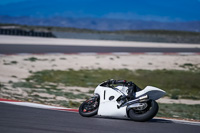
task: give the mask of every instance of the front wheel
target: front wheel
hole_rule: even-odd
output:
[[[159,107],[156,101],[152,100],[151,100],[146,103],[146,107],[144,109],[140,109],[134,108],[129,110],[128,113],[129,116],[132,120],[142,122],[147,121],[151,119],[157,114]]]
[[[99,103],[98,100],[88,100],[84,102],[80,105],[79,110],[79,114],[84,117],[89,117],[93,116],[97,114],[98,110]]]

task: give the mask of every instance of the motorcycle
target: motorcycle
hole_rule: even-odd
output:
[[[141,122],[147,121],[153,118],[157,113],[159,108],[157,103],[156,100],[160,98],[166,94],[166,92],[158,88],[152,86],[148,86],[143,89],[144,90],[141,89],[132,82],[128,82],[125,80],[109,80],[99,84],[96,88],[94,92],[94,96],[92,96],[89,100],[85,101],[80,105],[79,110],[79,114],[84,117],[90,117],[96,115],[102,116],[104,117],[119,118],[126,119],[126,118]]]

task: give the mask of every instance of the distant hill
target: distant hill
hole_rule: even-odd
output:
[[[60,17],[42,18],[22,17],[1,16],[0,17],[0,23],[6,23],[19,24],[26,25],[43,26],[47,26],[66,27],[79,28],[84,29],[88,29],[106,31],[127,30],[166,30],[185,31],[200,32],[200,21],[188,22],[162,22],[154,21],[134,20],[130,20],[110,19],[88,18],[68,18]]]

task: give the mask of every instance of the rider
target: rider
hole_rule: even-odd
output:
[[[127,99],[131,100],[135,98],[135,94],[134,96],[135,92],[142,90],[140,89],[142,88],[140,88],[135,84],[131,81],[127,82],[126,80],[117,80],[111,79],[107,81],[106,82],[106,83],[111,84],[122,84],[127,86],[128,88],[128,95],[125,97],[123,98],[129,98]]]

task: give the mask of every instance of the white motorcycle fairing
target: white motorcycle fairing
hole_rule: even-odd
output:
[[[156,100],[160,98],[166,94],[166,92],[158,88],[151,86],[146,86],[148,87],[144,87],[146,88],[138,92],[136,92],[135,97],[136,98],[146,95],[148,95],[149,99],[154,100]]]
[[[114,89],[113,89],[109,87],[103,87],[99,85],[95,90],[95,92],[94,93],[99,95],[100,97],[100,102],[97,115],[103,116],[117,118],[128,118],[127,113],[127,106],[122,107],[118,108],[117,106],[121,105],[117,101],[118,98],[123,95],[127,95],[127,91],[128,87],[122,86],[118,86]],[[150,86],[147,86],[146,88],[138,92],[136,92],[135,97],[137,98],[141,97],[145,95],[148,95],[148,98],[154,100],[156,100],[160,98],[165,95],[165,91],[162,90],[158,88]]]
[[[98,88],[96,88],[95,93],[100,95],[100,102],[98,110],[98,113],[97,114],[101,116],[111,117],[118,118],[127,118],[126,107],[123,107],[119,109],[118,110],[117,105],[119,105],[118,101],[117,103],[117,98],[119,98],[122,94],[119,92],[115,91],[115,90],[108,87],[104,87],[98,86]]]

